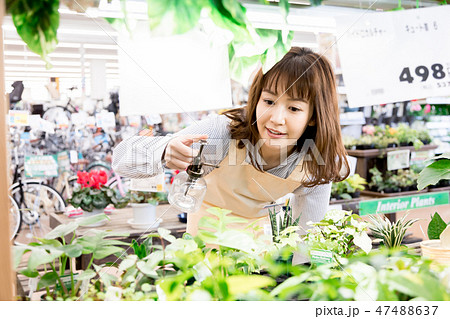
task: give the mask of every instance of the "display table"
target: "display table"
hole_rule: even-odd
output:
[[[155,232],[156,228],[147,229],[141,230],[132,228],[127,221],[133,218],[133,209],[128,207],[123,209],[117,209],[107,216],[110,218],[105,225],[97,227],[79,227],[76,231],[76,235],[80,236],[92,229],[105,230],[109,230],[118,233],[128,233],[132,239],[147,233]],[[162,220],[158,227],[161,227],[170,230],[175,237],[180,237],[186,230],[186,224],[179,221],[177,216],[180,212],[176,210],[169,205],[158,205],[156,208],[156,214],[157,218],[161,218]],[[61,224],[68,223],[77,219],[77,217],[73,218],[70,218],[63,214],[50,213],[50,226],[53,228]]]
[[[130,235],[126,237],[117,237],[116,239],[131,243],[133,239],[137,240],[142,236],[149,233],[156,232],[158,227],[164,228],[170,230],[172,235],[176,237],[181,237],[186,230],[186,224],[179,221],[178,216],[179,212],[169,205],[158,205],[156,209],[156,214],[157,218],[161,218],[162,222],[156,227],[142,230],[132,228],[127,221],[133,218],[133,212],[132,208],[117,209],[107,216],[110,218],[105,225],[96,227],[78,227],[75,233],[77,237],[84,235],[93,229],[100,230],[107,230],[115,233],[128,234]],[[76,218],[70,218],[63,214],[50,213],[50,226],[53,228],[61,224],[65,224],[76,220]],[[90,257],[86,255],[81,255],[77,262],[77,269],[83,269],[88,264]],[[110,260],[102,260],[102,262],[112,261]],[[114,258],[113,262],[118,258]]]

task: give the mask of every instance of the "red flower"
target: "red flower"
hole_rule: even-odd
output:
[[[100,171],[82,172],[80,171],[76,173],[78,178],[76,182],[80,184],[82,188],[91,187],[96,189],[100,189],[101,186],[106,184],[108,179],[107,174],[105,171]]]

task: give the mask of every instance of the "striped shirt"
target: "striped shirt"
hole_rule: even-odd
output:
[[[231,136],[228,126],[230,119],[223,115],[212,114],[207,117],[174,134],[170,135],[157,137],[135,136],[123,141],[114,149],[112,166],[115,172],[121,176],[133,178],[147,178],[164,172],[164,163],[162,156],[166,146],[171,139],[177,136],[188,134],[208,134],[208,143],[204,146],[203,153],[205,161],[209,163],[219,165],[228,154]],[[331,183],[308,188],[302,186],[296,189],[291,197],[291,204],[294,218],[300,215],[300,227],[307,230],[306,221],[318,222],[323,218],[328,208],[331,189]],[[295,150],[287,159],[278,166],[270,169],[266,172],[285,179],[290,175],[300,161],[299,152]],[[258,151],[254,148],[251,154],[258,164],[264,163]],[[205,176],[215,168],[204,166]],[[246,162],[251,163],[248,148]],[[193,149],[199,149],[198,143],[193,143]]]

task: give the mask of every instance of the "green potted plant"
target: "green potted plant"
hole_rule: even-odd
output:
[[[78,300],[87,289],[90,280],[99,274],[102,266],[94,264],[94,260],[99,260],[123,251],[122,245],[127,246],[130,244],[109,238],[119,236],[109,231],[91,231],[77,238],[75,233],[78,227],[90,225],[108,218],[105,214],[80,218],[70,223],[57,226],[43,238],[37,238],[37,242],[13,247],[14,267],[19,273],[36,281],[36,291],[45,289],[47,300]],[[90,261],[84,270],[74,270],[75,259],[83,255],[90,255]],[[24,254],[30,252],[26,269],[18,269]],[[102,274],[103,279],[108,279],[108,274]],[[124,237],[128,234],[119,234]]]
[[[165,194],[160,192],[152,192],[132,190],[128,192],[128,197],[130,201],[133,211],[133,220],[128,221],[130,225],[134,228],[153,227],[157,227],[159,223],[156,218],[156,207],[160,201],[165,199]]]
[[[351,176],[350,176],[345,180],[347,183],[347,193],[349,193],[350,194],[352,198],[358,198],[360,195],[360,191],[364,190],[365,189],[364,185],[366,185],[367,181],[358,174],[356,173]]]
[[[386,187],[385,186],[384,180],[382,174],[376,167],[371,167],[373,168],[369,169],[369,173],[371,173],[371,179],[368,185],[372,191],[379,192],[384,191],[382,190]]]
[[[381,239],[381,243],[385,246],[390,249],[395,249],[400,247],[406,233],[406,230],[411,227],[411,226],[420,219],[412,219],[408,220],[406,219],[408,215],[405,215],[400,219],[395,222],[391,222],[384,216],[378,214],[376,215],[369,215],[371,222],[370,229],[372,232],[372,236],[376,238]]]

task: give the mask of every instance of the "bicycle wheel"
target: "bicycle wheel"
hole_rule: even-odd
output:
[[[19,206],[15,200],[10,196],[9,195],[10,203],[10,240],[13,240],[16,236],[21,226],[21,215],[20,211]]]
[[[110,180],[107,184],[108,187],[115,191],[117,197],[124,197],[129,189],[131,184],[131,179],[126,177],[120,177],[120,181],[121,187],[119,187],[119,183],[117,178],[117,174],[113,179]]]
[[[77,181],[78,177],[76,176],[70,176],[67,181],[67,183],[64,183],[64,185],[61,191],[61,194],[65,200],[70,199],[72,196],[73,191],[76,185],[77,185]]]
[[[60,213],[65,211],[66,203],[62,197],[55,189],[50,186],[37,181],[24,181],[21,188],[18,182],[11,187],[11,197],[18,203],[22,219],[22,225],[15,239],[15,244],[26,244],[37,241],[35,238],[43,238],[51,229],[49,215],[51,213]]]

